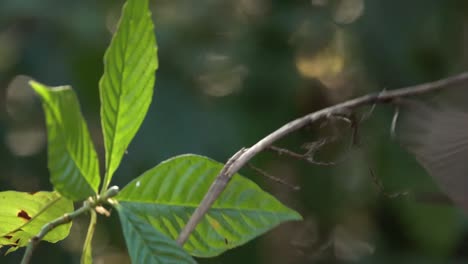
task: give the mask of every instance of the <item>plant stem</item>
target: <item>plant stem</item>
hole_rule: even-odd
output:
[[[22,259],[21,264],[28,264],[32,258],[32,254],[35,248],[42,239],[46,236],[48,232],[59,226],[70,222],[77,217],[84,213],[92,210],[98,205],[105,203],[108,199],[117,195],[119,190],[118,186],[113,186],[107,190],[104,194],[96,199],[91,199],[84,202],[83,206],[73,212],[70,213],[56,219],[44,225],[41,229],[39,233],[35,236],[31,238]]]
[[[96,226],[97,219],[97,215],[95,211],[92,210],[90,211],[91,215],[90,221],[88,229],[87,234],[83,248],[80,264],[91,264],[92,262],[92,241]]]

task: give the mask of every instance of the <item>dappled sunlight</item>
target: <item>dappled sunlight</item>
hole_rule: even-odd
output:
[[[352,66],[347,57],[346,33],[338,28],[331,26],[332,31],[329,37],[318,39],[318,35],[314,31],[316,30],[311,21],[305,20],[301,25],[293,34],[290,41],[297,47],[295,57],[295,64],[298,71],[304,78],[313,79],[318,79],[325,84],[328,88],[333,89],[332,85],[334,80],[341,77],[346,67]]]
[[[316,6],[321,7],[327,5],[329,2],[329,0],[312,0],[310,1],[313,6]]]
[[[359,70],[359,62],[351,60],[351,55],[347,52],[348,46],[346,33],[339,29],[335,29],[334,35],[325,46],[316,50],[305,47],[299,47],[295,59],[295,64],[298,71],[303,78],[320,81],[323,84],[324,92],[328,94],[331,100],[335,101],[339,101],[349,97],[354,93],[354,89],[356,82],[356,78],[360,77]]]
[[[319,88],[325,93],[331,102],[337,102],[342,101],[354,95],[359,88],[368,86],[367,81],[368,79],[362,66],[362,60],[357,56],[353,49],[355,48],[355,38],[345,29],[326,21],[323,26],[329,29],[326,35],[315,27],[310,20],[305,20],[292,35],[290,39],[291,44],[296,47],[295,58],[295,64],[297,71],[301,77],[309,81],[318,81],[322,84]],[[313,86],[315,90],[319,87]]]
[[[6,109],[9,116],[11,118],[18,121],[22,120],[27,119],[33,110],[35,103],[36,97],[34,91],[30,87],[28,83],[31,79],[31,77],[23,75],[18,75],[10,82],[7,89],[6,98]]]
[[[101,100],[112,95],[115,90],[99,93],[104,68],[102,56],[117,28],[123,1],[59,1],[53,5],[49,2],[0,0],[0,190],[36,191],[57,189],[50,179],[46,122],[40,99],[27,83],[33,75],[40,82],[56,85],[70,84],[79,99],[80,109],[98,155],[100,174],[106,170],[106,148],[118,148],[122,161],[109,184],[122,188],[145,171],[172,156],[187,153],[196,153],[223,162],[242,147],[248,148],[289,121],[359,96],[435,80],[466,70],[468,63],[468,15],[465,4],[440,1],[309,0],[303,1],[241,0],[228,1],[206,0],[167,0],[149,1],[154,27],[147,30],[157,38],[158,63],[154,89],[136,98],[136,85],[149,70],[144,66],[149,54],[142,52],[128,64],[142,67],[137,70],[123,72],[132,76],[128,96],[135,99],[124,108],[116,107],[121,101],[111,97],[107,113],[123,110],[122,115],[135,114],[145,100],[151,103],[147,114],[141,117],[141,128],[127,145],[120,149],[112,138],[110,147],[105,144],[102,125],[114,118],[102,114]],[[299,212],[305,219],[279,225],[259,237],[212,260],[198,259],[201,263],[339,263],[343,262],[370,263],[392,262],[405,263],[464,262],[467,256],[465,218],[455,207],[418,202],[414,198],[418,192],[441,193],[437,185],[411,155],[388,136],[393,108],[367,105],[355,112],[345,109],[305,126],[274,143],[279,151],[261,151],[239,171],[281,202]],[[125,241],[114,210],[109,218],[100,216],[93,243],[94,264],[130,264]],[[39,262],[45,259],[51,263],[78,262],[90,217],[86,215],[75,220],[70,237],[56,245],[40,246],[34,254]],[[18,263],[19,254],[0,257],[0,263]],[[166,185],[193,193],[195,184],[185,179],[190,185]],[[219,241],[221,246],[230,245],[235,241],[226,236]],[[454,95],[459,105],[466,107],[464,95]],[[144,191],[146,182],[137,180],[132,184]],[[223,222],[213,218],[217,229],[223,229]],[[138,126],[130,123],[121,127],[130,130]],[[110,85],[120,80],[114,76],[108,80]],[[57,112],[64,113],[70,107],[66,104]],[[116,52],[116,61],[125,60]],[[180,197],[168,189],[170,196]],[[141,40],[137,34],[131,40]],[[131,115],[126,121],[136,121]],[[400,197],[399,193],[412,194]]]
[[[317,54],[310,55],[306,54],[301,54],[299,53],[296,59],[296,65],[298,69],[302,76],[309,78],[317,78],[321,80],[326,83],[328,79],[329,80],[334,78],[338,74],[342,72],[344,65],[344,57],[332,48],[327,47],[325,50],[321,51]]]
[[[14,30],[7,30],[0,33],[0,76],[4,72],[10,69],[13,65],[17,63],[20,55],[20,52]]]
[[[257,19],[265,15],[269,11],[270,5],[269,1],[265,0],[238,0],[240,1],[236,1],[236,3],[235,10],[238,15],[243,21],[243,22],[247,22],[252,19]]]
[[[37,154],[45,148],[46,138],[45,132],[37,119],[42,114],[36,110],[39,110],[38,103],[35,93],[27,83],[32,79],[28,76],[22,75],[17,75],[10,83],[7,88],[6,105],[8,116],[11,121],[11,125],[5,137],[5,142],[9,149],[14,155],[21,156],[28,156]],[[29,122],[26,124],[22,123],[24,122]]]
[[[365,7],[365,5],[364,0],[340,0],[337,5],[334,11],[333,16],[334,19],[336,23],[341,24],[349,24],[355,22],[359,17],[363,15]]]
[[[45,147],[46,140],[46,136],[44,131],[34,128],[29,129],[29,128],[24,129],[20,128],[9,130],[6,136],[6,143],[10,150],[14,155],[21,156],[28,156],[36,154],[40,151]]]
[[[199,88],[206,94],[215,97],[223,97],[240,91],[243,85],[243,81],[248,73],[248,71],[245,66],[233,64],[230,58],[226,56],[215,54],[209,54],[205,56],[202,73],[197,78]]]
[[[354,211],[344,215],[341,223],[337,224],[333,231],[331,236],[333,251],[337,259],[345,261],[358,261],[373,254],[375,250],[374,242],[375,238],[375,228],[370,213],[365,211]]]

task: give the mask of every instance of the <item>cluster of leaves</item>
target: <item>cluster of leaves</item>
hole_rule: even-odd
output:
[[[143,121],[152,99],[156,70],[158,66],[156,41],[148,0],[128,0],[124,6],[118,28],[104,57],[104,73],[100,82],[101,118],[105,147],[105,174],[102,184],[97,155],[79,106],[77,97],[70,86],[49,87],[31,80],[30,85],[41,98],[46,117],[48,134],[48,164],[51,179],[55,192],[24,193],[12,191],[0,192],[0,246],[10,246],[8,253],[28,244],[44,225],[65,214],[73,211],[73,202],[89,199],[95,199],[106,192],[127,148]],[[219,198],[182,248],[174,241],[224,165],[205,157],[189,154],[175,157],[161,163],[133,180],[110,202],[116,209],[120,218],[123,232],[132,262],[137,263],[195,263],[193,257],[212,257],[246,242],[285,221],[302,219],[298,213],[286,207],[251,181],[239,175],[235,175],[227,188]],[[82,263],[92,263],[91,245],[96,219],[95,211],[91,211],[90,227],[83,251]],[[71,223],[56,227],[43,238],[47,241],[54,242],[67,238],[71,225]]]

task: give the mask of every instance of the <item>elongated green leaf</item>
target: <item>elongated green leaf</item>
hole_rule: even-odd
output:
[[[193,155],[183,155],[168,160],[148,171],[127,185],[116,198],[122,206],[141,216],[145,217],[153,226],[172,238],[176,238],[187,221],[200,202],[223,165],[205,157]],[[233,178],[226,189],[215,203],[204,219],[197,227],[184,246],[186,250],[194,256],[207,257],[218,255],[226,250],[240,245],[263,233],[284,221],[302,219],[299,214],[283,205],[271,195],[263,191],[253,182],[237,174]]]
[[[107,188],[113,174],[117,168],[127,147],[138,130],[146,114],[152,99],[155,76],[155,71],[158,65],[156,40],[154,35],[151,14],[148,8],[148,0],[128,0],[124,6],[121,19],[118,28],[104,57],[104,74],[100,81],[101,117],[106,153],[106,175],[103,189]]]
[[[39,233],[40,229],[46,224],[67,213],[73,211],[73,203],[56,192],[38,192],[33,194],[21,192],[10,191],[0,192],[0,247],[5,246],[11,246],[7,253],[14,251],[20,247],[26,246],[30,239]],[[71,227],[71,223],[56,227],[45,236],[44,240],[54,243],[63,239],[68,236]]]
[[[189,254],[184,251],[176,242],[152,227],[149,223],[132,212],[123,207],[116,205],[119,215],[129,254],[133,263],[149,263],[160,264],[172,263],[177,264],[192,263],[196,263]]]
[[[97,155],[90,137],[87,126],[81,114],[79,104],[76,95],[70,86],[48,87],[37,82],[31,81],[30,84],[37,94],[41,97],[47,122],[48,144],[48,165],[50,172],[50,178],[54,188],[64,196],[73,200],[79,200],[90,196],[96,193],[100,184],[99,167]]]

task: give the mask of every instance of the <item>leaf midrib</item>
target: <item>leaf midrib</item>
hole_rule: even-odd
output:
[[[220,211],[235,211],[235,212],[239,211],[246,212],[259,213],[278,214],[282,214],[289,215],[293,213],[291,213],[283,211],[277,212],[278,211],[260,210],[253,208],[243,208],[225,207],[213,206],[209,209],[211,210]],[[185,205],[169,203],[153,202],[149,201],[119,200],[119,202],[129,204],[140,204],[157,206],[162,205],[160,206],[173,207],[179,207],[191,209],[195,209],[200,206],[198,205],[200,204],[193,204]]]
[[[120,118],[120,110],[122,102],[123,86],[124,79],[125,74],[124,74],[128,66],[125,62],[127,61],[127,52],[129,47],[130,33],[131,30],[129,30],[126,37],[123,49],[123,57],[121,73],[119,77],[119,81],[118,88],[119,96],[117,105],[116,110],[116,114],[114,130],[111,131],[112,135],[111,137],[112,139],[110,145],[109,154],[107,158],[108,160],[108,166],[106,170],[105,182],[103,184],[102,192],[106,190],[112,176],[110,170],[112,166],[114,146],[116,142],[116,136]],[[131,23],[134,19],[133,12],[130,10],[125,10],[131,14],[131,18],[127,21],[121,20],[123,22],[128,22],[129,27],[131,28]],[[126,7],[129,7],[126,2]],[[117,50],[117,43],[115,47]],[[120,34],[123,34],[121,30]],[[116,36],[113,38],[116,40]],[[117,27],[120,28],[120,25]]]
[[[91,192],[94,192],[94,188],[92,187],[92,183],[88,181],[87,177],[93,177],[93,175],[86,175],[83,171],[83,169],[79,164],[76,159],[77,159],[70,150],[70,148],[66,138],[65,133],[63,126],[63,121],[57,117],[56,111],[51,106],[48,101],[44,100],[42,101],[45,103],[52,114],[53,118],[57,121],[56,123],[59,131],[59,135],[58,136],[64,141],[65,145],[66,152],[70,158],[73,162],[73,163],[79,171],[82,176],[83,177],[81,177],[91,190]],[[74,92],[67,86],[65,86],[68,90],[69,91]],[[82,117],[80,112],[79,114],[81,118]],[[84,119],[80,121],[84,122]],[[90,137],[89,140],[91,140]]]

